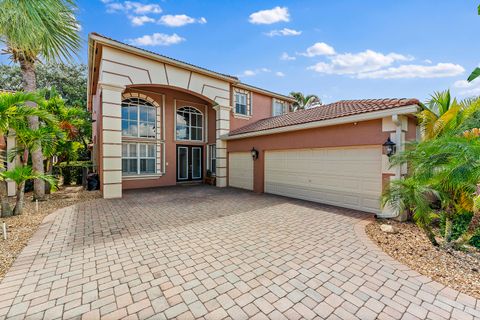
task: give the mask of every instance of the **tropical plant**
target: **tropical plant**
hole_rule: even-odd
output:
[[[79,25],[74,15],[75,5],[73,0],[1,0],[0,5],[0,40],[6,45],[4,51],[9,54],[12,61],[19,64],[22,72],[23,88],[25,92],[34,92],[37,88],[35,70],[35,65],[39,59],[50,61],[64,58],[69,59],[80,48]],[[43,158],[40,143],[38,141],[39,146],[32,155],[33,169],[41,175],[44,171]],[[45,191],[43,180],[37,179],[35,183],[35,197],[43,200]],[[32,130],[39,129],[39,121],[37,116],[29,116],[29,125]],[[30,107],[36,107],[36,103],[30,102]]]
[[[410,171],[409,176],[402,180],[393,181],[383,196],[383,204],[388,205],[397,210],[411,210],[415,221],[426,233],[432,244],[437,245],[431,226],[433,220],[442,215],[445,220],[445,230],[442,236],[444,240],[443,245],[447,247],[451,246],[452,240],[453,220],[460,213],[474,211],[474,199],[480,179],[480,139],[463,135],[446,134],[433,139],[413,143],[407,147],[405,151],[391,158],[392,166],[408,164]],[[466,238],[462,237],[462,242],[466,242]]]
[[[31,166],[27,165],[28,166],[17,166],[11,170],[5,171],[0,174],[2,180],[6,180],[8,179],[13,181],[17,184],[16,201],[15,206],[13,210],[13,215],[19,215],[23,213],[25,186],[26,181],[36,179],[40,179],[48,183],[54,189],[56,185],[56,181],[52,176],[38,173],[33,170]]]
[[[305,96],[303,93],[299,92],[291,92],[290,95],[291,96],[297,101],[292,104],[292,110],[290,111],[295,111],[307,109],[311,108],[314,105],[321,105],[321,101],[319,97],[315,95],[311,94]]]
[[[461,103],[458,103],[456,99],[452,100],[451,95],[449,90],[441,92],[437,92],[432,95],[430,100],[427,101],[425,105],[422,105],[423,109],[418,115],[419,120],[422,132],[423,139],[427,140],[432,139],[444,133],[456,126],[457,117],[463,107]]]
[[[21,131],[25,126],[28,116],[37,116],[49,122],[54,121],[49,113],[42,110],[26,107],[26,103],[29,101],[33,101],[37,103],[42,103],[43,99],[38,94],[30,93],[17,92],[15,93],[0,93],[0,139],[6,142],[9,135],[18,131]],[[0,182],[0,196],[2,207],[1,212],[1,216],[7,216],[11,214],[11,210],[8,203],[6,181],[2,179]],[[3,157],[5,161],[7,157],[6,150],[3,150]],[[6,169],[4,168],[0,168],[0,172]]]

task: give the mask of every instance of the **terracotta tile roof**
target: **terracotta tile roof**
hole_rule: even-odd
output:
[[[419,105],[419,100],[415,99],[383,99],[349,100],[343,100],[329,104],[320,106],[305,110],[294,112],[279,116],[272,117],[260,120],[240,128],[231,131],[228,136],[232,136],[252,132],[260,131],[289,126],[337,118],[376,111],[391,109],[412,105]]]

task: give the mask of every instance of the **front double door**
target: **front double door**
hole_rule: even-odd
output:
[[[199,146],[177,145],[177,181],[193,181],[202,179],[202,163],[203,147]]]

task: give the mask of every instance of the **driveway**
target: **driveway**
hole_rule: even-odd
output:
[[[238,319],[399,319],[440,319],[455,318],[465,320],[480,316],[480,301],[431,281],[385,255],[369,240],[363,231],[369,214],[270,195],[261,195],[234,189],[221,189],[205,186],[189,186],[125,192],[122,200],[97,200],[61,210],[48,217],[0,284],[0,318],[25,319],[99,319],[169,319],[173,318]]]

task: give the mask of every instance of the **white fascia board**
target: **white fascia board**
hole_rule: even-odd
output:
[[[307,123],[276,128],[252,132],[230,136],[228,135],[224,135],[220,137],[223,140],[233,140],[266,135],[302,130],[351,123],[372,120],[379,119],[395,115],[415,114],[419,111],[419,105],[410,105],[393,109],[377,111],[360,114],[337,118],[317,121]]]

